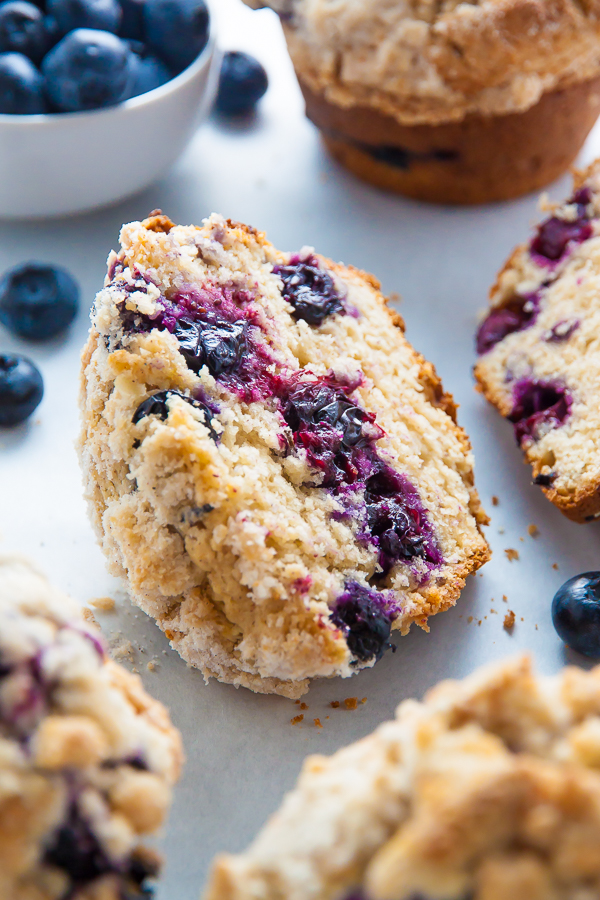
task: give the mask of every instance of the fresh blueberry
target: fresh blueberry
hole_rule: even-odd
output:
[[[235,369],[239,364],[246,347],[246,326],[244,322],[230,323],[226,321],[205,322],[182,318],[177,323],[174,334],[179,343],[180,349],[189,367],[196,372],[205,364],[210,372],[215,377]]]
[[[64,269],[40,263],[26,263],[7,272],[0,282],[0,323],[23,338],[34,340],[45,340],[63,332],[73,320],[77,312],[79,300],[79,287],[70,274]]]
[[[14,354],[1,354],[0,359],[0,426],[12,426],[20,423],[27,419],[39,405],[43,395],[43,380],[39,371],[31,361],[22,356]]]
[[[37,64],[43,58],[48,46],[48,37],[42,12],[33,4],[24,0],[8,0],[0,4],[0,52],[10,52],[21,53]]]
[[[327,317],[336,313],[345,313],[344,308],[331,277],[327,272],[308,262],[304,262],[291,265],[275,267],[274,272],[283,280],[283,298],[293,306],[292,317],[297,320],[301,319],[314,326],[320,325]]]
[[[144,32],[147,42],[158,55],[176,72],[180,72],[192,63],[202,51],[208,42],[209,32],[209,14],[205,0],[146,0],[143,9]]]
[[[217,435],[211,424],[213,415],[210,409],[202,402],[175,390],[165,390],[153,394],[139,405],[134,414],[132,420],[133,424],[138,424],[144,417],[155,415],[164,421],[168,418],[169,410],[167,403],[170,398],[175,397],[179,397],[192,406],[202,412],[204,419],[204,423],[208,430],[213,440],[217,440]]]
[[[122,16],[119,34],[121,37],[142,42],[144,39],[143,16],[143,9],[145,0],[120,0],[122,12]]]
[[[357,582],[349,582],[344,592],[337,600],[331,618],[333,623],[344,630],[348,646],[353,656],[362,661],[367,661],[371,659],[379,660],[389,645],[392,617],[385,609],[383,597],[378,593]]]
[[[69,112],[107,107],[119,102],[127,86],[132,53],[126,42],[106,31],[80,28],[68,33],[47,55],[42,62],[42,71],[45,77],[46,90],[51,101],[60,111]]]
[[[0,58],[0,113],[5,114],[30,115],[44,113],[46,109],[46,105],[43,88],[44,84],[41,74],[27,57],[18,53],[1,53]]]
[[[218,112],[225,115],[242,115],[251,112],[267,90],[268,84],[268,77],[262,65],[251,55],[238,51],[225,53],[222,63],[215,107]]]
[[[170,81],[171,75],[165,64],[156,57],[146,52],[144,45],[132,40],[130,44],[132,51],[128,83],[122,100],[130,99],[148,92]]]
[[[552,604],[552,621],[559,636],[569,647],[582,654],[596,658],[600,657],[600,571],[591,571],[571,578],[562,585],[554,596]]]
[[[118,31],[122,16],[121,8],[117,0],[47,0],[47,12],[57,23],[62,35],[66,34],[72,30],[80,28],[97,29],[113,33]]]

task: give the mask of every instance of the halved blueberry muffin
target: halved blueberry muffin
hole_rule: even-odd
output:
[[[297,697],[306,690],[308,678],[352,674],[384,654],[392,627],[407,633],[412,621],[426,627],[428,616],[454,604],[466,580],[489,556],[478,524],[486,520],[473,485],[471,448],[455,422],[452,398],[444,392],[434,370],[404,339],[402,320],[388,309],[373,277],[324,259],[308,248],[292,254],[278,252],[260,232],[214,215],[200,227],[175,226],[162,215],[123,227],[121,252],[110,257],[107,283],[96,299],[89,341],[83,359],[81,460],[93,519],[112,571],[126,576],[134,600],[155,619],[182,656],[209,676],[259,691]]]
[[[573,666],[552,677],[536,677],[526,657],[483,668],[461,682],[443,681],[420,702],[405,700],[398,708],[395,719],[380,726],[374,733],[328,757],[313,754],[306,761],[296,786],[243,854],[216,857],[204,900],[526,900],[595,900],[600,894],[600,668],[587,672]]]
[[[161,863],[156,853],[139,844],[142,837],[155,832],[165,819],[182,758],[180,736],[171,724],[165,708],[146,694],[139,679],[106,657],[99,635],[84,622],[76,605],[19,559],[2,557],[0,561],[0,896],[5,900],[143,900],[152,896],[152,883]]]
[[[516,440],[533,469],[534,482],[542,487],[547,497],[569,518],[582,523],[600,516],[600,421],[596,408],[600,375],[600,160],[576,175],[573,194],[563,205],[550,208],[550,216],[539,225],[532,240],[514,250],[491,291],[491,309],[478,328],[477,339],[478,360],[474,374],[485,396],[513,425]]]

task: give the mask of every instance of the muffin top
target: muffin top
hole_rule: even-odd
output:
[[[461,3],[454,0],[245,0],[253,7],[269,5],[281,15],[292,59],[301,81],[331,102],[346,108],[357,105],[373,107],[405,124],[434,124],[460,120],[470,113],[490,115],[525,111],[536,103],[543,93],[600,75],[600,0],[475,0]]]

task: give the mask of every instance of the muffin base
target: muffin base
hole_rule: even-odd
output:
[[[345,109],[330,102],[300,82],[306,103],[306,115],[321,131],[325,145],[336,160],[360,178],[380,188],[430,202],[457,204],[474,204],[506,200],[538,190],[560,176],[572,163],[600,113],[600,81],[600,77],[544,94],[538,103],[523,113],[489,117],[470,115],[460,122],[441,125],[402,125],[397,120],[370,107],[358,106]]]

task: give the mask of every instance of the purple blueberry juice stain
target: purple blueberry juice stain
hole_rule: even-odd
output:
[[[319,326],[330,316],[337,314],[345,314],[346,310],[332,278],[329,273],[320,267],[317,259],[313,255],[302,261],[297,255],[291,257],[289,264],[285,266],[274,266],[273,273],[279,275],[283,283],[282,297],[293,307],[292,317],[296,320],[303,320],[313,326]]]
[[[568,221],[555,216],[550,217],[539,226],[536,235],[530,243],[530,253],[540,265],[546,266],[558,263],[573,244],[581,243],[590,238],[594,232],[589,219],[588,206],[592,198],[591,189],[584,187],[574,194],[569,203],[576,206],[577,214],[575,219]]]
[[[570,414],[572,405],[572,397],[565,387],[549,382],[538,382],[525,379],[516,383],[513,389],[513,410],[507,418],[513,423],[515,436],[518,444],[522,446],[525,442],[539,440],[549,431],[564,424]]]
[[[540,292],[538,291],[521,296],[516,296],[503,306],[492,309],[488,315],[481,324],[477,332],[476,343],[477,353],[481,355],[489,351],[506,337],[511,334],[525,329],[534,323],[538,315],[540,306]]]
[[[545,340],[550,343],[558,343],[566,341],[570,338],[580,325],[580,321],[576,319],[566,319],[558,322],[546,333]]]

